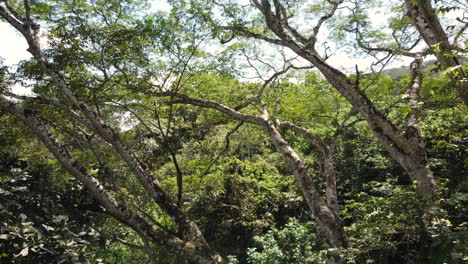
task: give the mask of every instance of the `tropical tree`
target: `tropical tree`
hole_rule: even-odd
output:
[[[39,73],[38,79],[42,80],[45,87],[39,87],[56,96],[47,98],[30,97],[18,97],[25,101],[53,106],[67,116],[75,131],[81,131],[75,136],[81,140],[92,142],[95,135],[99,135],[99,141],[111,145],[148,195],[163,212],[173,219],[177,227],[177,231],[162,230],[141,213],[132,208],[123,199],[119,199],[94,176],[58,139],[41,117],[39,109],[31,109],[31,106],[20,104],[3,92],[0,97],[2,107],[24,122],[43,143],[65,169],[83,184],[90,193],[108,213],[121,222],[131,228],[143,238],[168,248],[187,258],[200,263],[220,262],[220,257],[211,250],[197,226],[177,205],[154,176],[146,163],[142,161],[124,141],[121,135],[105,119],[103,111],[97,105],[91,106],[89,101],[82,100],[87,90],[108,85],[115,87],[116,83],[108,84],[116,80],[125,86],[133,86],[131,74],[132,66],[146,63],[141,56],[144,50],[143,46],[131,61],[117,61],[119,56],[125,56],[125,50],[129,51],[139,47],[131,46],[137,43],[126,39],[132,34],[134,40],[144,35],[144,29],[139,36],[128,30],[130,22],[129,18],[134,7],[132,2],[87,2],[71,3],[59,1],[50,5],[44,2],[26,1],[22,4],[5,0],[0,7],[0,16],[23,36],[27,42],[34,61],[33,65]],[[46,55],[41,47],[40,28],[35,19],[47,18],[57,27],[52,27],[50,38],[56,37],[57,50],[51,49]],[[98,56],[112,47],[117,52],[116,57]],[[93,30],[109,33],[108,39],[98,37]],[[2,92],[7,88],[8,83],[2,82]],[[59,17],[51,17],[54,13],[60,10]],[[110,74],[108,64],[115,66]],[[73,27],[77,31],[68,31],[67,27]],[[100,72],[94,73],[91,65]],[[75,57],[76,61],[70,61],[71,57]],[[92,53],[97,50],[101,53]],[[85,43],[90,46],[88,50]]]
[[[367,47],[366,40],[382,41],[376,32],[368,28],[361,29],[361,26],[370,25],[368,18],[368,9],[358,8],[367,3],[340,1],[321,1],[312,3],[304,1],[251,1],[249,5],[236,4],[230,1],[214,1],[207,7],[206,3],[200,3],[193,8],[200,11],[201,17],[214,27],[220,38],[225,42],[232,40],[236,36],[260,40],[275,45],[286,47],[315,67],[334,88],[342,94],[367,122],[375,135],[390,154],[404,169],[413,182],[417,184],[417,192],[430,200],[436,188],[433,172],[428,167],[424,140],[419,129],[418,112],[418,107],[420,103],[419,92],[422,82],[422,76],[420,70],[424,52],[413,51],[417,43],[403,46],[412,40],[405,39],[406,35],[393,34],[395,40],[390,47]],[[327,50],[320,52],[319,44],[324,42],[319,34],[321,29],[336,16],[347,16],[343,10],[349,11],[351,20],[346,20],[350,26],[344,29],[358,33],[357,44],[375,52],[383,51],[408,56],[414,59],[410,66],[414,81],[409,85],[406,97],[408,101],[408,113],[403,124],[399,125],[382,113],[364,91],[359,78],[361,74],[357,69],[355,76],[350,76],[327,63]],[[300,21],[304,19],[314,21],[314,26],[303,26]],[[221,12],[226,19],[217,19],[216,12]],[[365,38],[359,35],[360,30],[366,32]],[[452,57],[446,52],[441,58]],[[413,6],[413,1],[407,1],[409,6]],[[419,5],[429,1],[417,1]],[[429,45],[436,44],[432,41]]]
[[[68,181],[70,176],[80,181],[92,198],[90,203],[110,217],[103,216],[103,236],[148,255],[144,259],[163,262],[219,263],[224,261],[220,255],[236,254],[241,261],[289,261],[293,259],[315,262],[349,257],[361,260],[368,256],[379,261],[404,251],[402,259],[411,259],[411,250],[419,247],[422,252],[451,230],[445,209],[458,219],[455,223],[462,226],[464,221],[456,211],[464,197],[462,184],[453,196],[447,194],[444,180],[437,189],[433,172],[447,178],[448,155],[462,156],[461,143],[451,144],[444,129],[458,139],[462,129],[454,124],[462,118],[464,105],[449,95],[456,86],[462,96],[464,75],[457,58],[447,53],[464,51],[459,47],[430,44],[428,49],[416,50],[419,39],[409,17],[398,17],[410,4],[399,0],[392,12],[391,33],[374,27],[369,21],[369,9],[381,7],[370,1],[310,1],[251,0],[250,4],[236,1],[169,1],[173,8],[170,13],[149,13],[147,2],[125,1],[15,1],[1,0],[0,20],[15,29],[26,40],[32,58],[22,61],[14,68],[0,67],[0,110],[7,122],[23,121],[0,133],[24,138],[20,145],[33,134],[42,144],[18,152],[31,164],[44,157],[55,170],[53,182]],[[380,69],[367,74],[357,67],[351,75],[327,63],[331,51],[321,35],[325,26],[335,34],[331,41],[343,41],[335,47],[373,56],[386,55],[377,62],[385,66],[393,56],[405,56],[412,59],[407,76],[389,77]],[[424,55],[434,53],[449,73],[445,78],[427,78],[422,68]],[[34,95],[13,94],[15,84],[30,88]],[[287,220],[289,215],[308,222],[308,210],[316,224],[309,225]],[[460,182],[462,165],[453,168],[453,186]],[[331,257],[320,251],[326,247],[336,248]],[[449,125],[441,126],[440,117],[453,118]],[[451,243],[464,236],[457,233],[448,236]],[[91,248],[84,246],[65,250],[86,252]],[[413,1],[411,8],[420,11],[422,1]],[[15,217],[10,214],[8,226],[15,230]],[[19,236],[29,248],[41,248]],[[316,24],[309,27],[302,22],[310,19]],[[257,244],[263,247],[263,253],[251,248]],[[464,39],[461,33],[446,39]],[[26,245],[15,255],[24,256]],[[403,170],[411,180],[401,180]],[[374,240],[380,242],[374,247],[367,245]],[[280,255],[295,251],[291,258]],[[65,233],[76,228],[72,226],[63,229]],[[248,79],[254,73],[257,83]],[[42,218],[50,222],[54,215]],[[445,251],[446,260],[453,251]],[[297,245],[302,240],[311,245]],[[51,195],[61,192],[51,189]]]

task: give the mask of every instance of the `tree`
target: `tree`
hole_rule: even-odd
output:
[[[167,213],[175,219],[182,237],[199,245],[205,252],[209,247],[195,224],[189,220],[179,207],[174,205],[159,183],[148,170],[149,166],[141,162],[129,148],[125,146],[118,133],[103,121],[98,111],[94,111],[83,101],[79,98],[66,81],[67,77],[59,71],[43,56],[39,43],[39,28],[31,19],[29,3],[25,2],[24,11],[24,18],[6,1],[5,6],[1,11],[2,17],[22,34],[28,42],[29,50],[39,65],[41,71],[49,77],[51,82],[67,99],[79,113],[75,113],[63,104],[60,108],[71,114],[74,121],[85,125],[114,148],[134,174],[145,189],[160,207]],[[283,138],[274,125],[269,122],[269,115],[266,105],[262,102],[261,95],[250,99],[239,107],[238,110],[257,100],[263,108],[263,116],[246,115],[217,103],[197,101],[171,91],[160,95],[182,100],[184,103],[193,104],[204,107],[208,106],[221,111],[243,122],[253,123],[261,126],[293,170],[310,208],[325,231],[332,246],[337,247],[346,247],[347,243],[342,225],[338,215],[338,209],[336,193],[336,180],[329,148],[305,130],[286,122],[282,124],[282,128],[287,128],[306,135],[313,144],[319,147],[324,154],[327,174],[327,203],[322,199],[310,180],[305,169],[305,164],[298,155]],[[26,109],[2,95],[2,105],[8,110],[27,123],[41,139],[48,148],[68,171],[83,182],[100,203],[119,220],[130,226],[138,232],[144,234],[154,240],[156,234],[146,234],[144,230],[148,230],[147,223],[140,226],[139,222],[144,221],[128,209],[125,205],[114,200],[111,194],[107,193],[102,185],[73,158],[68,151],[51,136],[46,127],[34,111]],[[50,104],[52,102],[38,98],[16,97],[22,99]],[[178,175],[179,202],[181,195],[182,188],[181,181],[181,173],[179,168]],[[172,241],[173,237],[168,237],[159,242],[163,244],[180,243]],[[262,91],[277,76],[275,75],[263,86]],[[186,246],[178,250],[189,250]],[[171,155],[176,165],[175,155]],[[126,208],[120,213],[120,207]],[[177,85],[173,90],[178,91]],[[15,96],[8,92],[6,95]],[[60,106],[57,102],[52,104]]]
[[[254,124],[260,126],[276,148],[281,154],[293,171],[297,182],[308,205],[315,219],[324,230],[327,237],[330,243],[333,247],[347,247],[347,242],[341,220],[338,214],[338,208],[336,190],[336,177],[329,147],[305,129],[299,127],[289,122],[275,120],[279,127],[292,130],[297,133],[304,135],[311,143],[319,148],[324,155],[327,187],[327,200],[322,199],[319,192],[311,181],[306,169],[305,163],[296,152],[283,137],[276,127],[274,123],[270,121],[270,116],[267,105],[263,102],[260,96],[256,96],[246,102],[258,102],[261,106],[263,111],[262,115],[245,114],[222,104],[216,102],[199,100],[188,97],[182,94],[173,94],[160,93],[161,96],[170,95],[180,100],[180,102],[206,108],[210,108],[215,109],[233,118],[243,122]]]
[[[327,1],[306,11],[318,12],[318,24],[310,29],[311,37],[294,27],[301,1],[253,1],[251,6],[215,2],[214,6],[196,2],[172,1],[173,11],[167,14],[146,14],[143,10],[148,6],[130,1],[3,1],[0,5],[0,18],[17,30],[27,41],[32,58],[19,63],[14,73],[11,68],[1,67],[0,108],[12,119],[22,121],[45,147],[35,146],[60,172],[79,180],[105,212],[122,224],[114,228],[115,220],[106,228],[131,232],[130,243],[117,234],[109,234],[114,240],[145,253],[154,261],[171,262],[219,263],[224,261],[217,251],[227,256],[233,250],[243,262],[248,254],[239,251],[253,245],[253,237],[273,228],[279,230],[289,216],[305,215],[306,206],[328,246],[347,253],[359,248],[359,258],[372,248],[365,245],[373,238],[413,250],[419,245],[428,246],[433,238],[450,228],[433,228],[434,223],[445,223],[442,217],[431,217],[438,204],[428,210],[435,186],[421,130],[427,129],[430,107],[421,106],[422,101],[434,104],[423,87],[421,65],[425,52],[414,52],[405,46],[414,39],[401,37],[396,46],[373,47],[368,40],[386,38],[368,27],[362,6],[357,3],[345,17],[350,27],[343,27],[341,21],[334,21],[334,26],[353,36],[352,41],[363,51],[371,55],[382,52],[411,56],[410,76],[397,80],[382,76],[382,72],[365,73],[356,69],[356,74],[347,75],[326,63],[328,48],[323,57],[319,56],[318,42],[320,27],[330,21],[345,3]],[[426,200],[411,192],[412,186],[393,188],[401,172],[375,144],[370,131],[416,183],[416,189]],[[285,48],[277,48],[283,59],[282,64],[259,58],[257,44],[265,41]],[[243,66],[232,59],[239,56],[263,82],[253,83],[242,76]],[[223,51],[211,37],[221,36],[223,44],[239,35],[248,37],[249,43],[235,43]],[[418,217],[401,216],[395,225],[387,216],[418,206]],[[16,83],[33,88],[34,96],[15,95],[10,88]],[[410,221],[411,241],[400,241],[398,235],[405,230],[399,222]],[[377,205],[382,205],[378,215],[361,218],[353,209],[358,205],[365,207],[359,212],[372,212]],[[299,68],[286,49],[290,49],[313,65]],[[365,183],[376,179],[386,182],[376,195]],[[307,259],[312,248],[292,245],[284,250],[306,250],[296,258]],[[381,248],[383,243],[377,247],[376,260],[382,254],[398,252]],[[302,74],[304,69],[318,68],[326,80],[314,73]],[[444,79],[425,85],[439,94],[444,88],[433,88]],[[294,224],[283,231],[269,234],[290,236]],[[351,158],[352,148],[359,148],[363,157]],[[230,20],[225,24],[214,20],[220,13]],[[359,230],[372,230],[372,238],[360,236]],[[366,162],[352,165],[358,172],[350,172],[344,163]],[[388,232],[378,234],[379,224],[388,228]],[[403,195],[387,198],[389,192]],[[39,22],[47,27],[45,31],[40,31]],[[362,191],[360,203],[350,200],[360,196]],[[23,155],[42,158],[24,151]],[[212,8],[221,7],[219,11],[210,13]],[[366,119],[368,128],[359,123]],[[268,239],[272,244],[284,242]]]
[[[414,58],[411,68],[413,75],[413,82],[407,93],[409,111],[404,125],[399,126],[382,113],[363,91],[359,81],[359,71],[352,77],[326,63],[327,55],[320,55],[317,46],[320,30],[335,14],[340,7],[347,8],[344,1],[325,1],[314,4],[308,9],[302,8],[303,2],[293,3],[289,1],[254,1],[248,6],[241,7],[230,2],[214,1],[213,6],[202,9],[202,15],[219,33],[221,37],[228,35],[257,39],[275,45],[287,47],[319,70],[332,86],[340,92],[361,115],[367,122],[375,135],[390,154],[405,170],[413,182],[417,184],[417,192],[430,200],[436,188],[433,172],[428,167],[424,141],[419,129],[417,117],[419,98],[418,94],[422,81],[422,76],[419,69],[422,62],[423,53],[411,51],[414,45],[409,48],[383,49],[373,49],[377,51],[389,51],[395,54],[401,53]],[[297,26],[298,22],[304,15],[312,15],[319,16],[314,26],[302,29]],[[213,19],[213,9],[223,13],[228,21],[220,21]],[[359,13],[361,17],[365,22],[366,16]],[[233,38],[227,36],[227,41]],[[363,42],[359,38],[357,42]]]
[[[178,228],[177,234],[165,232],[161,230],[143,216],[130,208],[124,201],[116,199],[80,162],[73,158],[71,154],[49,131],[46,124],[41,120],[36,111],[27,106],[23,106],[9,98],[4,94],[0,95],[1,106],[26,124],[43,143],[66,170],[81,182],[99,203],[114,217],[137,232],[143,239],[148,239],[154,243],[165,246],[192,260],[202,263],[218,262],[220,258],[211,250],[197,226],[172,200],[149,170],[149,166],[140,160],[137,156],[122,140],[121,136],[102,119],[99,111],[95,111],[85,102],[80,99],[73,87],[71,76],[65,75],[63,66],[45,57],[40,45],[40,29],[33,17],[49,12],[51,7],[41,2],[33,2],[25,1],[21,9],[19,3],[5,0],[0,7],[0,16],[8,23],[23,35],[29,46],[28,50],[37,64],[38,69],[48,78],[47,82],[54,87],[54,92],[62,95],[71,105],[67,105],[47,99],[22,97],[21,99],[55,105],[68,114],[72,121],[85,126],[93,132],[87,135],[91,138],[96,134],[104,141],[111,145],[131,171],[148,194],[163,211],[173,218]],[[89,16],[88,10],[92,9],[102,17],[109,29],[115,25],[119,34],[118,27],[126,24],[118,24],[123,12],[129,12],[125,8],[129,3],[122,3],[118,1],[107,5],[95,7],[90,3],[82,2],[76,6],[63,3],[62,10],[77,15],[71,18],[79,21],[72,25],[82,26],[81,15]],[[58,34],[62,30],[59,19]],[[43,12],[35,15],[34,11]],[[113,22],[108,21],[113,16]],[[107,13],[102,12],[106,8]]]

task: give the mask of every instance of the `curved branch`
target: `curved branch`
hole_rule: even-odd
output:
[[[314,135],[306,129],[299,126],[288,121],[281,121],[277,119],[275,121],[278,127],[290,130],[297,134],[299,134],[303,136],[322,153],[322,159],[324,166],[324,170],[326,182],[326,188],[325,192],[327,200],[327,204],[338,214],[339,211],[336,184],[336,173],[333,158],[332,147]]]
[[[171,96],[178,99],[171,102],[174,103],[183,103],[197,106],[205,108],[210,108],[215,109],[219,111],[240,121],[261,125],[267,121],[258,115],[245,114],[238,111],[234,109],[217,102],[207,101],[196,99],[191,98],[183,94],[176,94],[169,92],[163,92],[161,93],[156,93],[155,96]]]
[[[333,5],[332,10],[328,13],[320,18],[319,20],[313,29],[312,34],[307,40],[307,48],[314,49],[315,49],[315,45],[317,40],[317,36],[322,25],[328,20],[333,17],[333,16],[338,8],[338,6],[344,1],[341,0],[337,1],[328,1],[329,3]]]
[[[326,235],[333,247],[347,247],[348,243],[342,226],[342,222],[336,210],[334,198],[329,198],[330,202],[334,207],[329,206],[321,197],[319,193],[310,179],[304,162],[268,119],[269,117],[266,105],[259,99],[258,100],[263,109],[263,116],[243,114],[219,103],[194,99],[182,94],[166,93],[161,93],[157,96],[171,96],[180,100],[172,102],[174,103],[183,103],[206,108],[211,108],[219,111],[240,121],[259,125],[270,139],[276,148],[283,157],[293,172],[304,197],[312,213],[314,218],[324,229]],[[336,184],[330,183],[331,188],[336,189]]]

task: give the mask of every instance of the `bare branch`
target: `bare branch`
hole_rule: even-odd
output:
[[[410,101],[408,103],[411,110],[409,114],[407,115],[406,120],[407,129],[418,129],[418,120],[417,115],[419,107],[419,92],[421,88],[422,84],[422,74],[420,68],[422,61],[422,56],[420,55],[410,64],[410,69],[412,73],[413,80],[409,90],[406,95]]]
[[[239,111],[244,108],[251,104],[253,102],[257,101],[257,97],[255,96],[256,97],[252,97],[247,100],[239,105],[233,108],[234,110]]]
[[[309,37],[305,43],[306,43],[306,47],[311,49],[315,49],[315,45],[317,40],[317,36],[322,25],[328,20],[333,17],[333,16],[338,8],[338,6],[344,1],[340,0],[338,1],[328,1],[331,5],[332,3],[332,8],[329,13],[321,17],[313,29],[313,32],[311,36],[309,36]]]
[[[292,67],[293,66],[289,65],[282,70],[274,73],[269,79],[265,81],[258,93],[258,95],[261,99],[263,96],[263,94],[265,89],[269,84],[275,80],[280,76],[284,74],[292,68]]]
[[[235,109],[231,108],[220,103],[209,101],[205,101],[191,98],[183,94],[175,94],[167,92],[159,93],[155,94],[157,96],[172,96],[180,100],[176,101],[175,99],[172,103],[184,103],[206,108],[210,108],[215,109],[219,111],[240,121],[243,121],[249,123],[257,124],[261,125],[262,123],[267,122],[261,116],[255,115],[245,114],[235,110]]]
[[[365,45],[360,41],[358,39],[359,46],[363,49],[368,50],[366,51],[382,52],[386,52],[391,54],[402,55],[404,56],[416,58],[418,56],[418,52],[411,52],[405,49],[400,48],[396,48],[376,47],[370,47]],[[428,48],[424,51],[424,55],[426,55],[430,53],[431,52]]]

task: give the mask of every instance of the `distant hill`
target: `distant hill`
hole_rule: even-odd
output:
[[[398,79],[408,74],[410,74],[409,66],[400,66],[402,67],[387,69],[382,72],[384,73],[390,76],[390,77],[394,79]],[[422,69],[426,69],[426,68],[434,66],[437,62],[437,60],[431,60],[429,61],[423,62],[422,67]],[[461,60],[462,63],[467,63],[468,61],[468,57],[462,57]]]

